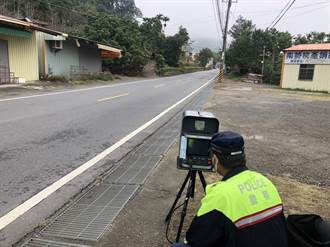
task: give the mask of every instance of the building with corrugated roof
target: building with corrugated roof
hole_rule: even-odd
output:
[[[296,45],[291,47],[284,50],[284,54],[282,66],[281,79],[281,87],[283,88],[298,89],[314,91],[325,91],[330,93],[330,43],[324,43],[322,44],[306,44]]]
[[[63,33],[53,31],[39,26],[29,22],[0,15],[0,83],[9,83],[17,81],[23,81],[39,80],[38,59],[38,52],[36,43],[37,35],[37,30],[45,32],[54,35],[59,35]]]
[[[41,77],[52,76],[65,76],[70,77],[77,75],[96,73],[102,72],[102,60],[105,59],[121,57],[121,50],[93,41],[86,39],[67,35],[67,34],[49,29],[33,22],[28,19],[22,20],[0,15],[0,83],[11,83],[37,80]]]
[[[39,52],[39,69],[41,77],[50,76],[64,76],[69,78],[89,74],[93,74],[102,72],[102,60],[105,59],[121,57],[121,50],[87,39],[69,35],[70,36],[55,36],[39,32],[37,36]]]

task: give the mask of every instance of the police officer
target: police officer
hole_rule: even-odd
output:
[[[236,133],[229,131],[218,133],[212,137],[211,144],[211,148],[213,152],[213,158],[217,168],[217,172],[223,177],[222,181],[206,186],[206,196],[201,200],[201,206],[191,224],[186,235],[186,240],[187,244],[174,244],[174,246],[211,247],[287,247],[286,225],[283,210],[282,202],[278,192],[274,185],[264,176],[256,172],[247,169],[244,148],[244,141],[242,136]]]

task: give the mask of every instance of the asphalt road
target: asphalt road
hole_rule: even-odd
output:
[[[0,217],[5,214],[40,191],[104,150],[196,89],[215,75],[215,70],[159,79],[154,79],[132,83],[124,83],[111,86],[69,91],[34,97],[0,100],[0,179],[1,183],[0,192]]]

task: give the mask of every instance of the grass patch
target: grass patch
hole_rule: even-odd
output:
[[[111,73],[94,73],[92,74],[88,74],[79,76],[73,79],[73,80],[86,81],[100,80],[101,81],[111,81],[115,78],[114,77]]]
[[[231,72],[233,73],[230,73],[226,75],[225,76],[226,79],[228,79],[236,81],[243,81],[244,77],[244,76],[237,73]]]
[[[70,77],[64,76],[47,76],[43,78],[42,79],[43,82],[50,82],[53,84],[65,83],[72,84],[87,84],[96,81],[111,81],[115,79],[122,79],[118,76],[115,76],[110,73],[90,73],[92,74],[88,74]]]
[[[298,88],[281,88],[279,89],[284,90],[291,91],[296,92],[294,91],[298,92],[302,92],[315,93],[319,93],[327,95],[330,95],[330,93],[328,91],[324,91],[320,90],[321,91],[315,90],[310,90]]]
[[[70,82],[70,78],[65,76],[50,76],[48,75],[44,77],[40,80],[42,81],[57,82],[68,83]]]
[[[170,76],[177,75],[181,74],[190,73],[201,71],[204,71],[205,69],[206,68],[195,66],[184,66],[180,67],[165,67],[159,70],[158,73],[161,76]]]

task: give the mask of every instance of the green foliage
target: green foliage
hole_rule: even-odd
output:
[[[162,74],[162,69],[166,66],[165,59],[161,54],[157,54],[155,57],[156,65],[156,73],[158,74]]]
[[[171,76],[186,73],[190,73],[199,71],[203,71],[204,69],[203,67],[191,66],[173,67],[165,66],[167,67],[162,68],[159,75],[164,76]]]
[[[45,76],[47,77],[43,77],[42,80],[43,81],[58,82],[68,83],[70,81],[67,77],[63,76]]]
[[[178,67],[180,59],[183,54],[183,47],[188,44],[189,39],[189,35],[186,28],[183,28],[181,25],[178,33],[172,36],[170,36],[166,37],[161,48],[161,52],[165,59],[165,61],[169,66]]]
[[[250,35],[253,31],[255,29],[255,25],[253,25],[251,20],[244,19],[242,16],[238,16],[240,17],[237,19],[235,24],[234,24],[229,32],[230,35],[235,39],[236,39],[242,36],[243,35]]]
[[[151,60],[155,60],[157,72],[162,70],[167,64],[171,66],[178,66],[180,59],[183,55],[183,49],[188,43],[189,39],[189,35],[186,29],[181,26],[178,32],[172,36],[165,37],[164,28],[169,20],[169,18],[160,14],[151,18],[143,18],[140,24],[134,17],[141,17],[142,13],[135,5],[134,0],[45,0],[41,1],[29,0],[0,0],[0,13],[20,18],[25,17],[50,23],[53,28],[67,32],[74,35],[114,46],[123,50],[123,57],[119,59],[110,59],[104,62],[105,64],[112,72],[121,74],[134,75],[141,73],[145,65]]]
[[[125,17],[141,17],[142,15],[141,11],[136,6],[134,0],[41,0],[0,0],[0,13],[2,14],[20,18],[27,17],[31,19],[43,21],[51,24],[54,28],[61,29],[65,31],[71,31],[75,29],[83,27],[88,24],[89,18],[102,13]]]
[[[307,34],[303,35],[300,34],[294,37],[294,44],[296,45],[301,44],[305,44],[322,43],[330,43],[330,33],[320,32],[316,32],[314,31]]]
[[[111,68],[111,71],[115,73],[120,73],[130,75],[137,75],[142,71],[145,64],[147,63],[150,56],[150,52],[148,44],[146,43],[139,26],[138,22],[132,18],[122,18],[122,17],[100,14],[92,21],[90,23],[81,34],[90,39],[120,47],[124,53],[124,57],[117,59],[110,59],[105,61],[105,65]]]
[[[111,72],[129,75],[137,75],[141,73],[144,67],[150,59],[156,60],[156,68],[158,72],[167,64],[173,66],[178,66],[180,58],[182,54],[182,47],[188,43],[189,37],[187,29],[180,27],[179,32],[173,36],[165,37],[163,30],[164,25],[169,19],[162,15],[158,15],[152,18],[144,18],[140,25],[134,18],[115,16],[104,14],[100,14],[89,21],[90,24],[80,33],[75,34],[82,36],[121,48],[123,50],[124,56],[118,59],[110,59],[105,62],[105,66],[109,67]]]
[[[200,66],[205,67],[210,60],[212,57],[213,59],[213,52],[208,48],[204,48],[201,50],[200,51],[198,55],[198,59]]]
[[[110,73],[91,73],[93,74],[89,74],[83,75],[79,77],[75,78],[75,80],[73,82],[76,84],[82,84],[82,82],[86,81],[88,82],[96,80],[105,81],[110,81],[114,79],[113,75]]]
[[[244,74],[249,72],[256,73],[261,73],[263,47],[265,47],[265,54],[264,81],[275,84],[279,82],[280,76],[280,52],[284,49],[292,45],[292,37],[290,33],[286,32],[281,32],[275,29],[266,30],[256,29],[252,22],[241,17],[236,22],[230,31],[231,35],[233,35],[233,40],[226,54],[227,65],[233,68],[238,66],[240,74]]]
[[[134,0],[97,0],[95,2],[98,12],[103,13],[120,16],[141,17],[142,17],[142,13],[136,6]]]
[[[169,18],[160,14],[156,16],[151,18],[143,18],[143,21],[141,25],[140,24],[140,29],[143,35],[144,42],[146,42],[148,46],[148,48],[151,52],[153,56],[156,56],[156,54],[161,54],[161,45],[164,41],[165,39],[165,35],[163,31],[163,28],[169,20]]]

